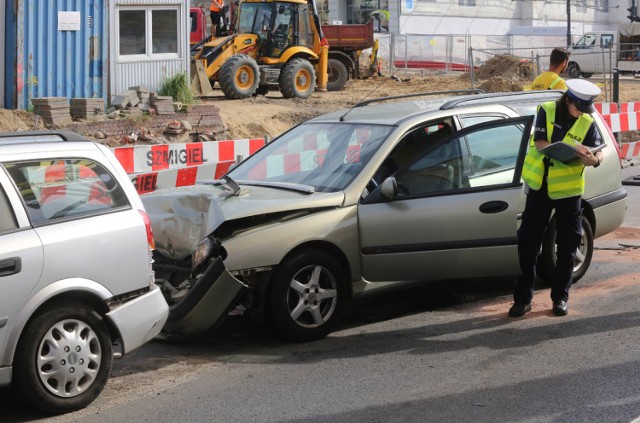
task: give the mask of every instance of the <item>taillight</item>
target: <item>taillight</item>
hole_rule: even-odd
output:
[[[147,238],[150,250],[151,249],[155,249],[155,244],[154,242],[152,229],[150,220],[148,216],[145,211],[141,210],[139,210],[145,224],[146,234],[147,232]]]

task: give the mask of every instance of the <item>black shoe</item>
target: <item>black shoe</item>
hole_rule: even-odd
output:
[[[519,317],[523,316],[527,312],[531,311],[532,307],[531,308],[531,303],[524,304],[515,302],[517,303],[513,304],[508,313],[509,317]]]
[[[566,302],[564,301],[554,301],[553,304],[553,314],[556,316],[564,316],[568,314],[568,307]]]

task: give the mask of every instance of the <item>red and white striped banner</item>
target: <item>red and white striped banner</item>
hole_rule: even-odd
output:
[[[211,163],[217,163],[242,160],[264,146],[266,140],[261,139],[247,139],[188,143],[132,146],[128,147],[116,147],[111,150],[129,175],[144,172],[150,172],[169,169],[177,169]]]
[[[621,158],[626,159],[630,159],[636,156],[640,156],[640,142],[635,142],[631,143],[623,143],[620,148],[621,152]]]
[[[602,116],[605,121],[610,128],[612,132],[626,132],[640,129],[639,128],[640,116],[640,112],[635,112],[631,113],[621,113],[605,115]]]
[[[196,181],[218,179],[223,176],[236,161],[232,160],[215,163],[207,163],[196,166],[186,167],[179,169],[171,169],[145,173],[131,174],[129,175],[139,195],[146,194],[157,190],[178,187],[195,185]]]
[[[606,102],[608,103],[595,103],[594,105],[596,109],[603,115],[607,115],[617,113],[623,113],[640,112],[640,102],[631,102],[621,103],[619,107],[616,103]]]

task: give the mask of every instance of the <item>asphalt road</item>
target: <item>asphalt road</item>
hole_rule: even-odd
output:
[[[10,390],[0,391],[0,422],[34,421],[95,423],[120,422],[437,422],[630,422],[640,416],[640,271],[640,212],[640,186],[626,186],[631,196],[626,220],[620,230],[597,241],[590,271],[572,290],[568,317],[553,317],[548,287],[539,287],[533,302],[533,311],[520,319],[507,318],[514,280],[481,280],[443,284],[374,296],[354,303],[340,329],[324,340],[300,345],[275,340],[261,326],[240,322],[216,337],[181,345],[152,342],[114,365],[112,376],[103,394],[85,410],[53,418],[42,417],[16,400]],[[624,169],[627,176],[639,174],[640,167]]]

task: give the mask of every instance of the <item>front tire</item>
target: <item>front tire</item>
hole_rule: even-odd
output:
[[[98,396],[106,384],[112,366],[112,352],[111,341],[108,330],[103,320],[96,312],[77,302],[68,302],[47,308],[29,322],[26,326],[18,346],[15,357],[14,380],[22,396],[35,407],[45,412],[54,414],[70,412],[84,408]]]
[[[305,99],[310,97],[315,88],[316,77],[314,68],[308,60],[299,58],[293,59],[286,64],[282,70],[280,77],[280,90],[284,98],[292,98],[296,97]]]
[[[571,78],[578,78],[581,76],[581,72],[579,67],[577,63],[573,62],[571,62],[568,66],[566,73]]]
[[[337,91],[342,89],[345,85],[348,80],[349,74],[348,70],[344,63],[339,60],[332,58],[328,59],[328,74],[327,91]]]
[[[271,281],[271,290],[268,301],[268,318],[275,331],[286,339],[303,342],[320,339],[326,336],[331,332],[342,317],[345,311],[348,297],[346,276],[341,266],[335,258],[322,250],[314,249],[308,249],[299,252],[287,259],[274,274]]]
[[[255,92],[259,83],[259,68],[255,60],[246,54],[240,54],[230,57],[221,67],[219,73],[219,84],[227,99],[239,99],[251,97]]]
[[[593,253],[593,231],[590,223],[586,217],[582,218],[582,236],[579,245],[577,249],[573,272],[573,283],[577,283],[586,273],[591,262]],[[557,230],[555,218],[553,219],[546,232],[543,242],[541,259],[543,268],[543,277],[550,280],[554,272],[556,263],[556,242]]]

